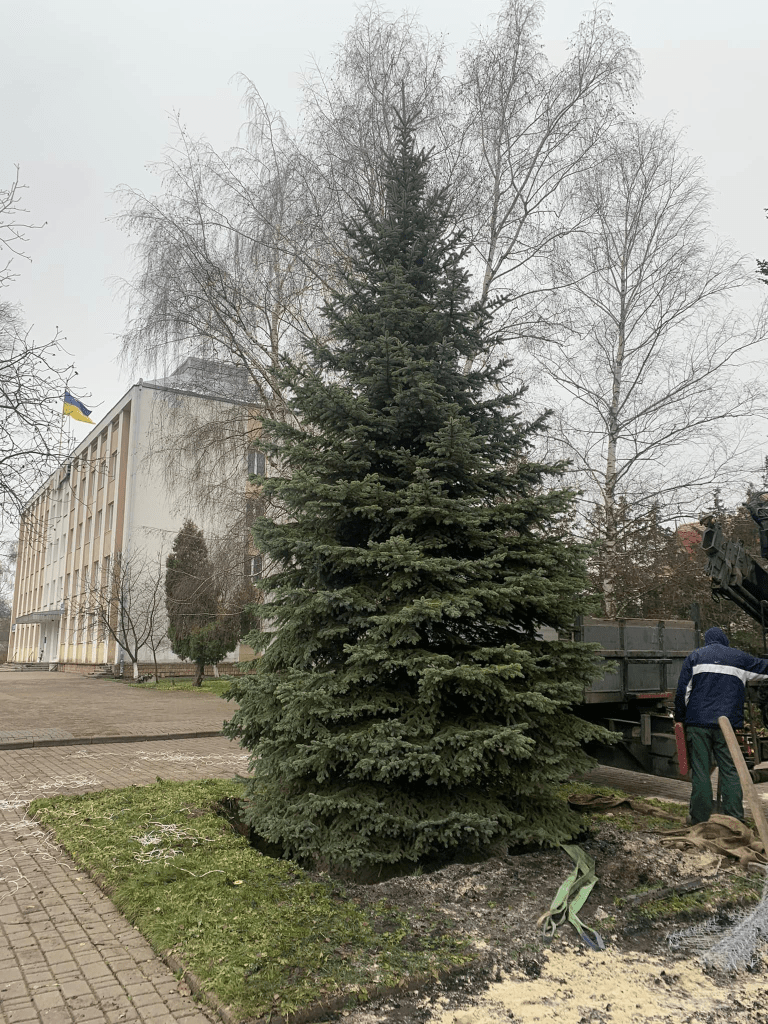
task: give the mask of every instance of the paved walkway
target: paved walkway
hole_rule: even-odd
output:
[[[0,1023],[43,1022],[47,1024],[113,1024],[135,1022],[146,1024],[208,1024],[213,1015],[200,1007],[140,935],[88,877],[80,874],[72,863],[25,814],[24,805],[35,796],[81,792],[155,782],[157,776],[178,780],[229,776],[246,771],[246,758],[240,747],[221,737],[170,742],[105,744],[94,746],[0,751]]]
[[[75,793],[153,783],[158,775],[165,779],[229,778],[247,770],[246,756],[239,746],[218,735],[189,739],[168,739],[169,734],[218,733],[231,707],[213,695],[133,689],[120,682],[61,674],[0,672],[0,959],[0,1024],[76,1024],[131,1024],[208,1024],[213,1015],[199,1006],[134,928],[120,915],[112,903],[25,814],[26,803],[38,796]],[[688,802],[689,783],[663,779],[601,766],[589,775],[591,781],[620,787],[631,793]],[[25,735],[3,745],[2,733]],[[156,742],[130,741],[135,736],[152,737]],[[758,788],[768,798],[768,783]]]
[[[232,715],[235,706],[209,693],[145,690],[114,679],[102,679],[65,673],[25,672],[4,668],[0,670],[0,750],[77,743],[95,743],[134,740],[177,739],[220,735],[223,721]]]

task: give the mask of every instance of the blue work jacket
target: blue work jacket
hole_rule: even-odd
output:
[[[735,730],[744,726],[745,684],[752,681],[768,682],[768,660],[757,658],[738,649],[718,643],[709,643],[689,654],[683,664],[678,683],[675,701],[675,720],[692,726],[717,727],[719,716],[726,716]]]

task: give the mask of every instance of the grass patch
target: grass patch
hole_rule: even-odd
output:
[[[560,788],[560,794],[565,801],[573,793],[606,796],[631,801],[633,807],[620,805],[605,811],[590,810],[584,812],[585,825],[589,820],[595,823],[607,821],[620,830],[625,832],[667,830],[685,826],[688,807],[684,804],[660,799],[634,796],[614,787],[597,785],[579,780],[563,784]]]
[[[708,916],[715,912],[750,907],[760,901],[764,883],[764,876],[734,874],[723,875],[709,881],[705,889],[690,893],[674,894],[662,899],[643,904],[629,911],[627,917],[629,924],[638,924],[660,920],[678,919],[682,921],[693,920]]]
[[[384,904],[362,907],[347,898],[338,884],[313,880],[294,863],[261,856],[212,809],[216,802],[239,795],[239,784],[230,781],[208,780],[185,783],[167,782],[93,794],[38,799],[30,805],[30,814],[52,831],[80,868],[91,871],[105,886],[117,907],[145,936],[157,952],[170,951],[222,1001],[243,1016],[260,1016],[275,1011],[286,1013],[327,998],[348,994],[350,1005],[364,998],[368,987],[396,985],[413,975],[431,974],[473,960],[467,944],[447,932],[445,919],[421,920],[415,928],[402,912]]]
[[[227,677],[204,677],[201,686],[194,686],[194,676],[187,677],[176,677],[162,678],[156,683],[153,679],[144,683],[128,683],[134,688],[169,691],[205,693],[211,693],[221,697],[230,688],[231,680]]]

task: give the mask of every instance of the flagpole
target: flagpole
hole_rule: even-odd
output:
[[[63,461],[63,453],[64,449],[63,446],[64,424],[65,417],[64,408],[64,402],[62,398],[61,420],[60,423],[59,452],[59,459]]]
[[[64,428],[66,415],[64,411],[64,405],[66,400],[65,396],[69,393],[69,379],[67,379],[65,390],[65,395],[62,399],[61,419],[59,444],[60,452],[60,458],[63,463],[64,460]],[[67,456],[69,453],[69,432],[67,429]]]

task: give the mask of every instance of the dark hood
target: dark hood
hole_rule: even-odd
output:
[[[728,638],[722,629],[718,627],[714,627],[707,630],[704,637],[705,644],[719,644],[727,647],[730,646]]]

